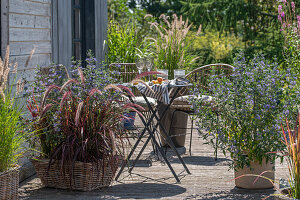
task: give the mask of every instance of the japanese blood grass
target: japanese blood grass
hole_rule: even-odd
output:
[[[286,160],[288,165],[289,179],[288,179],[290,187],[289,194],[289,196],[295,199],[300,199],[300,116],[298,113],[298,117],[294,130],[290,130],[290,126],[288,121],[286,121],[287,128],[286,126],[287,131],[285,131],[283,125],[282,128],[282,134],[284,139],[283,142],[285,146],[285,151],[282,152],[285,157]]]

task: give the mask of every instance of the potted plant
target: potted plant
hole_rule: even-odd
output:
[[[197,114],[196,119],[199,130],[203,130],[200,135],[216,148],[221,150],[226,155],[230,155],[234,162],[230,163],[230,167],[234,168],[236,186],[249,189],[256,188],[266,188],[273,187],[272,183],[267,180],[261,179],[254,184],[255,176],[243,176],[243,174],[259,174],[265,171],[274,170],[274,163],[276,155],[268,153],[282,149],[283,145],[280,141],[281,137],[280,130],[280,124],[282,120],[282,113],[290,116],[290,105],[298,105],[290,99],[295,88],[297,78],[291,75],[289,70],[285,73],[284,71],[280,71],[277,63],[270,63],[261,56],[257,56],[253,59],[247,62],[243,54],[239,54],[235,60],[234,65],[235,66],[233,74],[228,77],[221,78],[216,76],[209,79],[209,92],[204,91],[195,91],[198,93],[209,95],[214,97],[213,105],[208,106],[204,99],[196,99],[192,100]],[[263,175],[274,180],[274,173],[269,172]]]
[[[23,84],[20,79],[14,88],[12,86],[8,86],[8,77],[11,70],[9,60],[9,45],[6,50],[6,56],[4,60],[0,59],[0,199],[18,199],[19,175],[19,168],[18,161],[23,155],[25,151],[25,137],[27,133],[24,130],[24,125],[22,122],[22,117],[23,113],[22,108],[22,102],[18,95],[22,92]],[[17,65],[15,62],[13,73],[17,73]],[[15,88],[16,94],[12,93]],[[26,63],[28,63],[31,56],[30,57]],[[32,55],[34,51],[32,51]]]
[[[85,191],[89,191],[110,185],[118,168],[119,163],[122,159],[123,152],[122,148],[126,132],[120,125],[124,117],[123,113],[135,110],[134,105],[120,100],[120,97],[123,93],[121,89],[114,85],[100,85],[100,83],[94,83],[88,82],[100,71],[95,70],[86,80],[84,74],[97,67],[89,64],[84,72],[81,68],[78,68],[78,78],[68,79],[62,86],[54,85],[49,86],[40,98],[36,98],[34,93],[28,101],[28,108],[31,113],[33,128],[37,132],[32,143],[38,143],[41,153],[40,157],[32,160],[38,175],[45,186],[64,189],[69,189]],[[102,71],[102,78],[109,81],[106,72]],[[98,84],[100,89],[91,87]]]

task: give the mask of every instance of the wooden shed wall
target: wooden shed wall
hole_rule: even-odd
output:
[[[7,19],[8,19],[7,27],[3,28],[2,36],[6,36],[7,42],[10,46],[10,58],[12,62],[18,62],[18,79],[24,78],[28,81],[34,81],[34,69],[37,65],[44,66],[51,64],[52,51],[51,30],[52,25],[51,22],[51,0],[4,0],[8,6],[7,7],[8,15]],[[34,171],[32,164],[25,158],[20,161],[22,168],[20,172],[20,181],[32,175]],[[28,66],[25,69],[25,63],[33,48],[35,48],[35,52]],[[2,46],[6,45],[2,40]],[[2,54],[5,54],[2,49]]]
[[[17,61],[19,65],[18,70],[18,76],[23,77],[28,81],[32,81],[34,73],[34,68],[38,65],[42,66],[51,64],[52,51],[51,34],[51,0],[9,0],[9,25],[8,30],[11,58],[12,61]],[[31,50],[35,47],[36,48],[35,53],[32,58],[27,68],[23,67]]]

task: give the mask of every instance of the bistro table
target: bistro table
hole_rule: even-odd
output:
[[[127,158],[123,163],[115,179],[118,180],[125,167],[128,163],[147,130],[149,134],[148,138],[139,152],[130,169],[128,170],[130,174],[143,152],[148,144],[150,140],[152,140],[155,148],[157,148],[163,159],[171,171],[177,182],[180,183],[179,179],[173,168],[167,158],[162,145],[158,143],[155,137],[155,132],[159,126],[163,132],[165,137],[162,137],[175,153],[187,173],[190,174],[190,172],[185,163],[180,155],[171,139],[161,121],[164,116],[178,93],[181,89],[186,87],[193,86],[189,83],[185,84],[176,84],[176,80],[172,80],[167,83],[164,83],[160,85],[155,85],[148,87],[140,83],[136,86],[132,86],[128,84],[124,84],[127,86],[135,87],[139,90],[145,101],[149,109],[151,116],[146,120],[140,116],[141,121],[144,125],[144,128],[140,134],[135,144],[131,150]],[[153,108],[147,98],[146,96],[156,98],[160,102],[156,108]],[[168,90],[172,88],[176,89],[173,95],[170,100]],[[158,112],[161,108],[163,104],[165,105],[160,116],[159,117]],[[150,128],[151,123],[154,123],[154,119],[156,119],[156,123],[151,130]],[[135,103],[131,96],[129,96],[130,102]]]

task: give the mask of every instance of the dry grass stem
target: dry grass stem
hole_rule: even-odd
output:
[[[32,58],[33,55],[35,51],[35,48],[33,48],[30,53],[30,54],[27,59],[24,66],[26,68],[27,67],[29,63]]]

